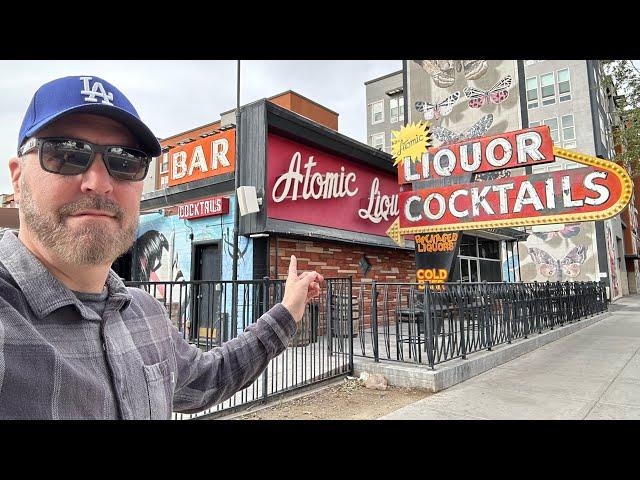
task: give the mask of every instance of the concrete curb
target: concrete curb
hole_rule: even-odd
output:
[[[469,354],[466,360],[458,359],[449,361],[435,366],[435,370],[431,370],[426,364],[414,364],[386,361],[376,363],[371,359],[359,357],[354,357],[354,375],[359,376],[361,372],[376,373],[384,375],[390,385],[403,387],[424,388],[434,392],[440,391],[462,382],[561,338],[592,325],[611,315],[609,311],[539,334],[534,332],[528,339],[519,339],[510,344],[504,344],[493,347],[492,351],[482,351]]]

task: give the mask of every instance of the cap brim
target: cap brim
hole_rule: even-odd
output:
[[[113,119],[128,128],[138,141],[141,149],[152,156],[157,157],[161,154],[161,147],[158,140],[148,127],[139,119],[130,113],[116,106],[101,104],[87,104],[73,107],[46,118],[35,124],[25,133],[25,138],[32,136],[49,124],[65,115],[73,113],[90,113]]]

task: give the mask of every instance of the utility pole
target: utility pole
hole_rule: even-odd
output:
[[[238,277],[238,256],[239,218],[239,212],[238,189],[240,181],[239,176],[240,152],[240,60],[237,60],[237,100],[236,115],[235,138],[235,165],[234,169],[235,187],[235,200],[234,217],[233,240],[232,292],[231,325],[231,338],[236,337],[237,325],[238,299],[238,287],[237,283]]]

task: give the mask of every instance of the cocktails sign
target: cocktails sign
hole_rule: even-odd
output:
[[[417,181],[421,178],[438,178],[454,175],[459,171],[474,173],[511,168],[554,161],[557,156],[586,166],[581,168],[475,183],[470,183],[403,192],[399,196],[399,216],[386,233],[401,246],[403,234],[426,233],[602,220],[616,215],[629,203],[632,191],[632,183],[626,171],[615,163],[587,155],[554,147],[547,127],[543,126],[467,141],[430,150],[422,159],[420,168],[406,175],[405,165],[399,165],[399,180]]]

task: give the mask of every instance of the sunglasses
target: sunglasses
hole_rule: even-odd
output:
[[[35,149],[39,149],[39,160],[42,169],[51,173],[70,176],[86,172],[92,164],[97,153],[101,153],[108,173],[115,179],[123,181],[140,181],[145,178],[151,161],[151,157],[138,149],[122,146],[109,146],[97,145],[87,141],[68,138],[32,138],[18,152],[20,156],[24,155]]]

